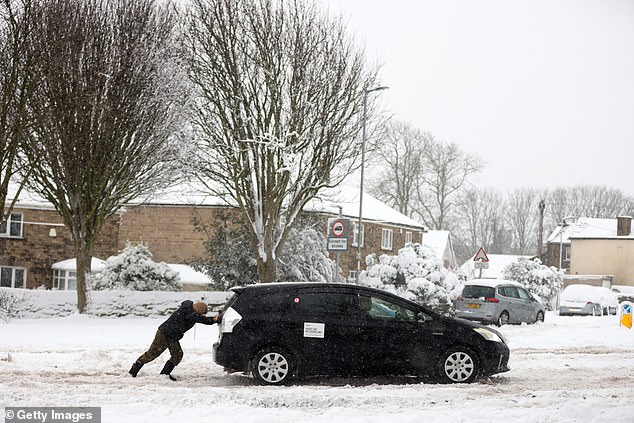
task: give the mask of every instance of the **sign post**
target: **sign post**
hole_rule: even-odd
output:
[[[474,263],[474,268],[479,269],[479,276],[478,278],[482,279],[482,270],[484,269],[488,269],[489,267],[489,260],[487,255],[482,246],[480,246],[480,247],[473,259]]]
[[[350,223],[350,219],[341,218],[341,208],[340,211],[340,217],[336,218],[328,218],[327,245],[327,251],[335,251],[337,259],[337,282],[339,282],[339,273],[340,251],[348,251],[348,242]]]

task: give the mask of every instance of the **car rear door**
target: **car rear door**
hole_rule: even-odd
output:
[[[356,305],[356,300],[351,292],[313,289],[311,290],[298,290],[293,296],[289,310],[284,320],[288,328],[289,336],[292,336],[297,346],[298,359],[301,371],[312,374],[333,374],[346,373],[356,366],[355,354],[356,340],[359,334],[353,310]]]

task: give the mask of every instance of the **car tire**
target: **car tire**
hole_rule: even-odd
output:
[[[497,321],[497,326],[502,326],[508,324],[509,320],[509,316],[510,318],[508,311],[505,310],[500,313],[500,315]]]
[[[538,311],[538,314],[537,312],[535,323],[543,323],[544,321],[544,313],[542,311]]]
[[[284,349],[277,347],[269,347],[259,351],[256,355],[253,363],[252,374],[259,382],[269,385],[279,385],[287,383],[292,377],[295,365],[292,356]]]
[[[476,354],[468,348],[464,347],[456,347],[447,351],[441,356],[437,365],[438,375],[441,383],[469,383],[474,381],[478,376],[480,372],[479,362]]]

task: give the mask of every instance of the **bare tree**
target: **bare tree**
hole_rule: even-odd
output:
[[[523,188],[518,188],[509,193],[506,202],[506,210],[507,222],[512,235],[512,250],[516,255],[533,254],[537,240],[536,231],[539,222],[539,203],[544,196],[544,193],[535,189]]]
[[[497,191],[490,188],[481,189],[475,188],[469,188],[462,192],[457,201],[457,217],[456,221],[459,227],[455,231],[457,239],[455,245],[457,255],[466,260],[476,253],[477,249],[482,245],[488,253],[506,253],[509,241],[505,224],[504,209],[500,206],[503,202],[503,196]]]
[[[380,144],[374,153],[375,159],[378,163],[378,172],[372,183],[370,192],[375,196],[393,207],[403,214],[410,216],[416,195],[416,184],[419,179],[423,154],[426,144],[432,139],[431,135],[414,128],[408,123],[400,121],[392,121],[387,126]]]
[[[567,216],[605,218],[614,218],[622,214],[630,215],[634,210],[634,198],[626,195],[620,190],[611,188],[604,186],[585,186],[581,185],[572,187],[559,187],[549,192],[546,201],[546,227],[553,229]]]
[[[260,281],[269,282],[276,279],[276,260],[292,225],[305,204],[325,187],[336,186],[354,168],[359,152],[358,134],[360,129],[364,90],[373,87],[376,72],[367,68],[363,53],[348,37],[341,20],[332,20],[313,3],[296,1],[248,0],[195,0],[190,21],[190,43],[192,50],[192,77],[200,92],[195,123],[200,135],[198,175],[209,191],[225,198],[228,203],[239,206],[250,229],[251,242],[257,261]]]
[[[24,158],[21,153],[23,141],[27,132],[26,108],[27,100],[37,86],[37,82],[32,72],[32,61],[36,59],[35,54],[27,54],[33,42],[33,27],[38,20],[37,11],[34,0],[1,0],[0,5],[0,164],[0,224],[5,222],[23,186],[23,180],[19,180],[18,174],[26,171]],[[18,183],[18,190],[10,195],[9,190],[9,184],[13,181]],[[8,202],[9,206],[5,207]]]
[[[428,226],[437,229],[444,229],[447,217],[456,203],[456,195],[462,187],[467,183],[468,177],[479,172],[484,166],[483,162],[476,156],[465,153],[457,144],[434,141],[432,137],[426,145],[422,168],[417,186],[417,206],[415,211]]]
[[[77,258],[77,306],[80,313],[86,309],[86,274],[89,270],[93,248],[105,220],[127,202],[151,192],[172,180],[180,146],[176,135],[185,115],[188,94],[184,69],[175,46],[177,32],[175,11],[167,6],[158,6],[151,0],[128,1],[124,0],[49,0],[44,3],[42,24],[36,28],[42,44],[45,48],[34,66],[41,82],[30,104],[33,121],[28,153],[33,167],[30,184],[57,209],[70,231]]]

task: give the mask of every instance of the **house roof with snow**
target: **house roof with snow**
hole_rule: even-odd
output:
[[[305,211],[310,211],[337,215],[341,206],[341,212],[343,217],[358,219],[359,215],[359,196],[360,192],[357,186],[349,186],[333,188],[325,191],[318,197],[308,202],[304,208]],[[419,222],[397,211],[381,201],[364,192],[363,196],[362,213],[362,220],[367,221],[372,221],[376,223],[395,224],[409,227],[420,230],[426,230],[425,226]]]
[[[481,279],[504,279],[503,272],[505,267],[521,258],[531,259],[535,256],[521,255],[488,254],[487,254],[489,266],[487,269],[482,269]],[[461,269],[469,279],[480,277],[480,269],[475,268],[474,255],[459,268]]]
[[[445,230],[430,230],[424,233],[422,243],[424,245],[432,247],[436,252],[438,258],[448,262],[449,267],[453,268],[457,265],[450,234],[450,232]]]
[[[570,244],[571,239],[579,238],[602,239],[614,238],[623,239],[634,239],[634,232],[624,236],[617,236],[617,219],[581,217],[566,225],[559,225],[551,234],[546,241],[549,243],[557,243]]]
[[[51,267],[54,270],[77,271],[77,267],[76,258],[68,259],[54,263]],[[95,257],[92,257],[91,262],[91,271],[94,272],[103,270],[104,266],[106,262],[105,261]]]
[[[204,193],[200,188],[190,184],[182,184],[164,190],[152,196],[131,202],[131,204],[146,204],[188,206],[226,206],[231,203],[222,198]],[[317,197],[307,203],[303,210],[336,215],[341,205],[343,217],[358,218],[359,214],[359,187],[349,186],[327,189]],[[397,211],[381,201],[364,192],[363,199],[362,220],[367,221],[372,221],[377,223],[394,224],[421,230],[425,230],[425,226],[419,222]],[[15,207],[53,209],[52,204],[35,194],[23,190]],[[17,190],[17,186],[13,185],[13,189],[7,199],[11,199]]]

